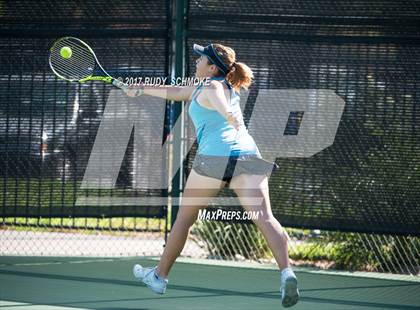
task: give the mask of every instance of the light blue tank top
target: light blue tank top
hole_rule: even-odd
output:
[[[260,152],[253,138],[248,132],[244,123],[242,113],[240,107],[240,97],[223,77],[212,77],[211,80],[219,80],[225,83],[229,89],[231,98],[230,103],[228,97],[228,102],[234,115],[238,115],[242,121],[238,132],[218,111],[209,109],[199,104],[196,99],[204,84],[199,85],[194,91],[192,95],[192,99],[188,111],[189,115],[192,120],[195,127],[198,145],[198,154],[214,156],[225,156],[256,155],[261,157]]]

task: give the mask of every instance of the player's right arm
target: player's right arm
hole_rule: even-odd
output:
[[[143,95],[148,95],[158,97],[169,100],[178,101],[187,101],[191,100],[191,96],[194,90],[197,86],[196,85],[186,86],[161,85],[147,85],[141,84],[143,85],[134,85],[129,87],[129,89],[125,90],[126,94],[131,97],[135,97],[136,93],[139,88],[143,90]]]

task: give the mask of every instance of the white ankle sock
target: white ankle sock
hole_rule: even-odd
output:
[[[155,277],[160,280],[163,281],[167,280],[167,278],[164,278],[158,275],[156,271],[156,270],[155,268],[154,273]]]
[[[282,278],[286,276],[289,276],[296,277],[292,269],[293,268],[287,267],[285,268],[281,271],[281,276]]]

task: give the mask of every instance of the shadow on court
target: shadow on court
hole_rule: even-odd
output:
[[[180,263],[175,265],[170,276],[166,294],[162,295],[155,294],[131,276],[131,269],[134,263],[140,263],[146,266],[156,265],[156,261],[144,259],[105,259],[34,257],[0,257],[1,309],[99,309],[248,309],[280,309],[279,274],[274,270]],[[394,280],[304,272],[296,272],[300,282],[301,300],[293,309],[420,309],[420,283]]]

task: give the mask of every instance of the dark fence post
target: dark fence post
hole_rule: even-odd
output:
[[[184,76],[185,68],[185,24],[186,0],[176,0],[175,5],[176,16],[175,25],[175,69],[175,73],[174,71],[175,78]],[[172,162],[182,162],[182,129],[172,131],[173,139],[172,150]],[[171,196],[176,199],[179,199],[182,185],[182,164],[181,167],[178,171],[173,171],[172,185]],[[176,102],[172,106],[172,123],[174,124],[182,112],[182,107],[181,102]],[[175,221],[179,207],[176,205],[172,206],[171,219],[171,228]]]

